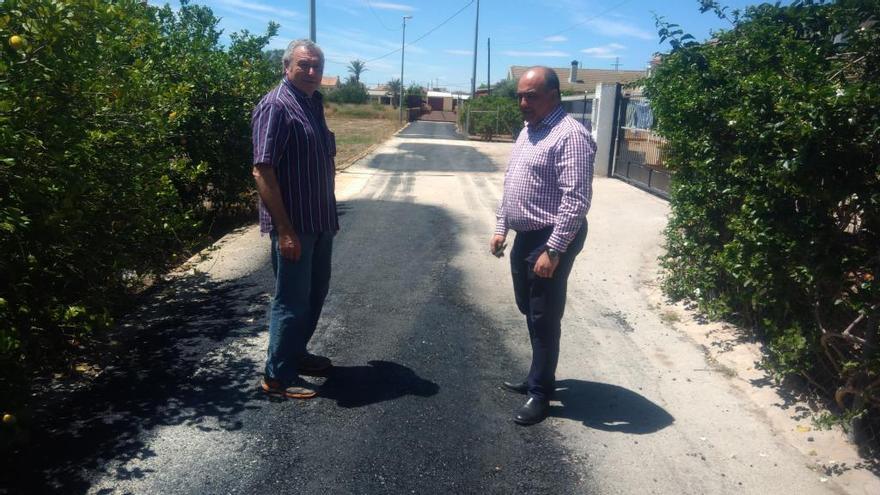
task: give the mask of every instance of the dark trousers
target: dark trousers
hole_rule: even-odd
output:
[[[526,317],[532,349],[532,362],[528,376],[529,396],[545,401],[549,399],[555,387],[555,374],[560,350],[561,322],[564,313],[567,291],[567,283],[575,258],[583,248],[588,229],[586,221],[565,252],[560,254],[560,260],[552,278],[540,278],[533,271],[536,261],[546,248],[546,242],[552,232],[552,227],[534,231],[517,232],[510,255],[511,270],[516,301],[518,308]]]

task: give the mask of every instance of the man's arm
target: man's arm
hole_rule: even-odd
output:
[[[557,164],[557,182],[562,193],[562,197],[555,221],[553,230],[546,246],[561,252],[565,252],[568,246],[582,226],[584,218],[590,207],[592,195],[592,183],[595,149],[592,139],[587,133],[572,133],[565,141],[560,160]]]
[[[253,156],[254,167],[252,171],[258,192],[271,217],[273,225],[278,235],[279,248],[282,256],[295,262],[299,260],[301,249],[298,238],[287,215],[275,169],[279,165],[288,141],[288,127],[284,110],[273,103],[261,102],[254,110],[252,118]]]
[[[284,207],[280,189],[274,167],[269,164],[255,164],[252,171],[258,192],[262,200],[269,212],[278,235],[279,248],[282,256],[295,262],[299,260],[301,253],[301,248],[298,237],[290,223]]]
[[[494,234],[490,240],[490,252],[499,258],[503,252],[501,250],[506,238],[508,231],[507,221],[503,209],[503,191],[499,206],[496,211],[496,226]]]
[[[588,134],[575,133],[565,140],[561,161],[557,164],[557,181],[563,195],[551,235],[547,243],[548,248],[564,253],[582,226],[584,218],[590,206],[592,194],[592,182],[595,145]],[[552,278],[560,258],[551,259],[546,251],[539,256],[532,271],[539,277]]]

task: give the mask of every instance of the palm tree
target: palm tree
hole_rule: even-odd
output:
[[[395,78],[387,82],[386,87],[391,91],[392,95],[392,105],[396,108],[399,103],[400,94],[401,90],[401,84],[400,80]]]
[[[360,75],[367,70],[366,67],[366,62],[356,59],[351,61],[347,68],[347,69],[352,75],[355,81],[359,82]]]

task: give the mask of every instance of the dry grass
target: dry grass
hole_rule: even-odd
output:
[[[337,170],[345,169],[374,146],[390,138],[400,127],[397,120],[385,118],[362,118],[344,115],[342,111],[327,115],[327,122],[330,129],[335,133],[337,147],[336,166]]]
[[[328,119],[332,117],[343,118],[380,119],[395,120],[399,118],[399,114],[398,110],[388,105],[368,104],[347,104],[327,103],[325,106],[325,114]]]

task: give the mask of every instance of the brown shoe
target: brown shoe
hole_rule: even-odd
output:
[[[297,385],[292,385],[284,387],[279,381],[263,377],[260,384],[261,389],[266,393],[273,396],[283,397],[293,399],[309,399],[317,396],[317,391],[308,384],[304,383]]]

